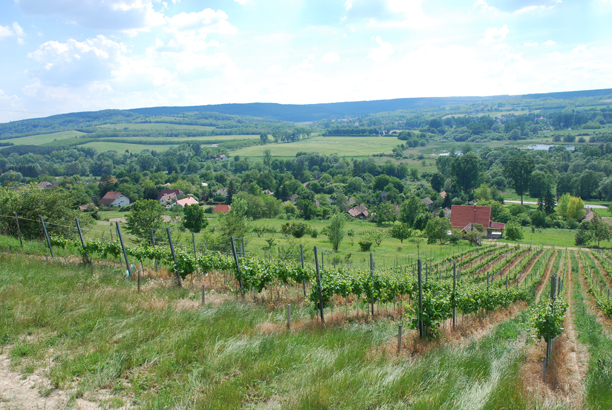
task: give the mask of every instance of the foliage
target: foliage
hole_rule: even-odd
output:
[[[428,243],[432,244],[438,241],[442,244],[448,238],[449,234],[448,232],[452,230],[452,225],[451,227],[450,221],[445,218],[436,217],[429,220],[426,227],[425,231],[425,235],[428,239]]]
[[[205,214],[204,209],[200,206],[195,204],[186,206],[183,211],[183,219],[182,223],[185,228],[192,232],[197,233],[208,226],[208,220]]]
[[[391,230],[391,234],[390,234],[392,238],[399,239],[402,244],[404,240],[410,238],[412,234],[412,230],[409,228],[407,224],[401,223],[395,223],[392,228]]]
[[[286,223],[281,226],[281,231],[287,238],[290,234],[296,238],[302,238],[306,234],[310,232],[310,228],[306,223],[300,222],[294,222],[290,223]]]
[[[568,306],[567,302],[562,298],[558,298],[552,304],[548,301],[544,300],[534,307],[533,313],[530,319],[530,322],[535,331],[535,335],[537,339],[543,338],[548,342],[561,334],[563,330],[562,326],[565,318],[565,313]]]
[[[504,233],[507,239],[514,241],[519,241],[524,238],[523,237],[523,232],[522,228],[519,224],[514,221],[510,221],[505,227]]]
[[[334,251],[338,251],[339,246],[343,239],[345,234],[344,228],[346,223],[346,216],[342,213],[337,213],[330,219],[330,223],[327,227],[327,234],[329,241],[332,245]]]
[[[529,157],[524,154],[514,156],[510,159],[504,168],[504,173],[507,178],[511,180],[512,186],[515,191],[521,198],[521,206],[523,202],[523,196],[529,189],[530,178],[532,173],[535,168],[535,164],[533,158]]]
[[[145,199],[147,200],[139,200],[134,203],[131,210],[126,217],[127,229],[130,233],[138,237],[143,240],[150,240],[151,236],[151,229],[156,230],[160,228],[163,220],[164,207],[155,200]]]
[[[559,199],[557,210],[558,214],[569,219],[573,219],[577,221],[585,216],[584,203],[581,198],[571,196],[568,192]]]
[[[248,205],[245,199],[237,198],[232,204],[231,211],[220,215],[219,220],[218,229],[221,238],[229,238],[230,236],[237,237],[244,237],[248,229],[246,214]]]

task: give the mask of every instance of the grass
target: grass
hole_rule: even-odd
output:
[[[219,141],[242,140],[248,140],[259,139],[259,135],[214,135],[212,136],[205,136],[189,137],[185,136],[169,137],[145,137],[147,136],[139,137],[133,137],[135,140],[155,142],[156,141],[166,141],[170,142],[175,141],[200,141],[204,142],[211,141]],[[115,139],[120,140],[124,140],[130,137],[111,137],[113,138],[107,138],[111,140]]]
[[[10,348],[11,365],[18,371],[31,372],[46,365],[53,387],[70,391],[74,397],[96,398],[96,392],[104,389],[112,397],[103,397],[105,403],[129,402],[140,408],[280,408],[303,409],[343,408],[408,408],[412,409],[455,408],[519,409],[536,407],[536,403],[524,396],[521,384],[520,368],[524,358],[523,348],[529,337],[526,312],[498,326],[482,339],[452,348],[443,344],[425,355],[398,358],[381,347],[393,342],[397,324],[383,318],[372,323],[330,324],[325,328],[316,325],[297,328],[290,332],[283,329],[285,307],[271,308],[229,300],[219,305],[198,306],[198,292],[145,281],[143,293],[135,293],[134,284],[124,280],[118,270],[96,266],[93,273],[90,268],[53,264],[0,255],[0,344]],[[311,307],[294,306],[294,322],[313,322]],[[261,329],[274,328],[272,333]]]
[[[520,243],[525,244],[531,244],[535,246],[546,245],[560,247],[575,247],[575,235],[578,230],[558,229],[549,228],[541,229],[536,229],[535,233],[532,233],[531,228],[527,227],[522,227],[524,236]],[[601,248],[608,247],[606,248],[612,247],[612,242],[606,241],[601,243]],[[510,241],[506,239],[501,239],[497,242],[510,243],[516,243],[516,241]]]
[[[392,149],[404,142],[394,137],[315,137],[297,142],[277,144],[274,143],[243,148],[232,152],[232,154],[250,158],[259,158],[263,156],[263,151],[267,149],[271,150],[272,156],[277,157],[291,158],[295,157],[296,153],[301,151],[308,152],[317,152],[324,155],[328,155],[337,154],[349,158],[366,157],[370,155],[382,153],[391,153]]]
[[[164,131],[185,130],[195,130],[208,131],[213,130],[217,127],[210,126],[188,125],[177,124],[163,123],[124,123],[120,124],[108,124],[98,127],[104,129],[118,130],[120,131],[126,129],[131,130],[160,130]]]
[[[139,153],[144,150],[154,150],[160,152],[162,152],[176,146],[177,145],[159,145],[153,144],[149,145],[141,144],[128,144],[124,143],[104,142],[89,142],[80,146],[86,148],[90,147],[95,149],[101,152],[112,150],[119,152],[125,152],[126,150],[133,153]]]
[[[587,307],[578,275],[578,263],[574,252],[572,252],[571,262],[572,266],[572,282],[573,318],[579,341],[589,349],[589,368],[585,386],[586,407],[590,409],[612,409],[612,393],[610,389],[612,382],[612,341],[595,315],[590,312]]]
[[[25,137],[11,139],[6,141],[12,143],[15,145],[41,145],[53,142],[53,141],[58,140],[73,139],[85,134],[78,131],[66,131],[64,132],[60,132],[47,134],[43,134]]]

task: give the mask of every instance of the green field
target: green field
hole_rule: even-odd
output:
[[[139,153],[144,150],[154,150],[160,152],[164,151],[176,146],[178,145],[167,145],[153,144],[149,145],[141,144],[128,144],[124,143],[102,142],[92,142],[85,144],[79,146],[87,148],[90,147],[95,149],[101,152],[112,150],[116,150],[118,152],[123,152],[126,150],[133,153]]]
[[[212,136],[205,136],[189,137],[185,136],[171,137],[131,137],[134,139],[140,141],[151,141],[155,142],[164,141],[168,141],[170,142],[179,140],[180,141],[200,141],[204,142],[209,141],[219,141],[242,140],[248,140],[259,139],[259,135],[214,135]],[[130,137],[112,137],[110,138],[105,138],[105,140],[124,140]]]
[[[208,126],[190,125],[182,125],[163,123],[127,123],[123,124],[107,124],[98,127],[100,128],[116,130],[162,130],[166,131],[179,130],[195,130],[208,131],[213,130],[217,127]]]
[[[16,145],[41,145],[52,142],[56,140],[72,139],[81,136],[85,134],[78,131],[66,131],[60,132],[47,134],[43,134],[25,137],[10,139],[6,141]]]
[[[394,137],[315,137],[297,142],[261,145],[244,148],[232,152],[232,154],[250,158],[263,156],[263,151],[267,149],[271,150],[272,156],[289,158],[294,157],[296,153],[301,151],[308,152],[317,152],[323,155],[337,154],[346,157],[354,158],[357,157],[366,157],[370,155],[382,153],[391,153],[392,149],[404,142]]]

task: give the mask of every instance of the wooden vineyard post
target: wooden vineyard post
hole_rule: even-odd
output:
[[[205,303],[205,284],[202,284],[202,293],[201,297],[202,305],[206,304]]]
[[[230,237],[232,248],[232,250],[236,266],[237,274],[239,282],[239,285],[242,291],[242,298],[245,299],[245,295],[243,287],[243,284],[241,276],[239,262],[237,254],[236,249],[234,238],[233,236]],[[279,256],[280,254],[280,246],[279,248]]]
[[[428,264],[426,261],[425,266],[425,283],[427,283],[428,279]]]
[[[321,270],[324,270],[324,253],[322,250],[321,257]]]
[[[506,290],[508,290],[509,282],[509,278],[507,274],[506,276]]]
[[[398,338],[397,353],[399,354],[401,353],[402,337],[402,327],[401,323],[398,327]]]
[[[88,256],[86,252],[86,248],[82,233],[80,225],[78,218],[75,218],[75,220],[78,232],[83,249],[84,258],[87,262],[89,261]]]
[[[152,247],[155,248],[155,241],[154,234],[154,230],[155,229],[151,228],[151,233]],[[158,271],[158,264],[157,259],[154,260],[155,270]]]
[[[457,263],[453,262],[453,304],[452,317],[453,329],[455,329],[456,323],[456,306],[454,299],[455,299],[456,289],[456,264]]]
[[[490,275],[490,272],[487,272],[487,292],[489,292]]]
[[[242,257],[244,258],[246,256],[245,253],[245,248],[244,237],[241,238],[242,250]]]
[[[176,274],[177,283],[179,287],[182,287],[182,282],[178,267],[178,265],[174,248],[171,236],[170,229],[171,228],[166,228],[168,238],[171,252],[173,258]]]
[[[15,211],[14,215],[15,215],[16,224],[18,235],[20,241],[21,247],[23,250],[23,245],[22,234],[20,229],[19,220],[17,213]]]
[[[125,248],[120,229],[119,223],[117,221],[116,223],[117,235],[118,235],[122,249],[124,258],[125,260],[127,270],[127,274],[131,279],[131,274],[130,267],[127,255],[126,248]]]
[[[316,271],[317,275],[317,281],[319,292],[319,301],[320,315],[322,323],[324,324],[324,312],[322,292],[321,281],[319,266],[318,257],[318,251],[316,246],[314,246],[315,262]]]
[[[196,247],[195,236],[195,235],[192,231],[192,240],[194,255],[195,265],[196,275],[199,275],[198,266],[198,260]]]
[[[52,248],[52,247],[48,233],[46,227],[44,220],[42,215],[41,214],[40,218],[46,238],[47,242],[50,252],[52,258],[54,258],[54,254]]]
[[[279,245],[278,247],[278,258],[280,262],[281,260],[281,250]]]
[[[141,278],[141,271],[137,270],[137,291],[140,292]]]
[[[418,317],[419,335],[421,339],[424,337],[423,321],[422,317],[423,313],[423,305],[422,282],[422,263],[419,257],[417,261],[418,279],[418,302],[419,306],[418,313]]]
[[[370,253],[370,277],[372,284],[372,289],[371,306],[371,310],[372,318],[374,318],[374,301],[373,290],[374,292],[373,285],[373,276],[374,268],[373,255],[374,254]]]
[[[300,251],[301,265],[303,271],[304,269],[304,259],[303,248],[303,244],[300,244]],[[305,298],[306,296],[306,281],[307,280],[303,279],[303,292]]]
[[[290,331],[291,328],[291,304],[288,304],[287,307],[287,326]]]

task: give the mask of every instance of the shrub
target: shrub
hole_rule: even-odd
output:
[[[512,240],[518,241],[522,239],[523,237],[523,232],[521,226],[517,223],[513,221],[511,221],[506,225],[505,230],[505,235],[507,239]]]
[[[360,249],[363,252],[369,252],[371,248],[373,243],[371,240],[365,239],[358,242]]]

